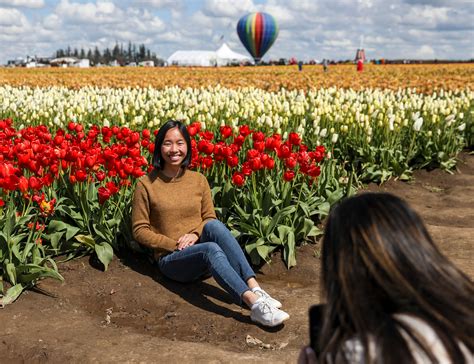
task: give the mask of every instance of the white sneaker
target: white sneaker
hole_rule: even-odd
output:
[[[255,322],[259,323],[264,326],[272,327],[280,325],[286,320],[289,319],[289,315],[285,312],[279,309],[274,307],[265,299],[261,297],[252,305],[251,310],[251,320]]]
[[[278,309],[282,307],[282,303],[279,301],[273,298],[265,291],[259,287],[257,287],[252,289],[252,292],[261,297],[262,297],[267,300],[269,304]]]

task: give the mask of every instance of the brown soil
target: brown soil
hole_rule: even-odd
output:
[[[298,265],[288,272],[277,255],[271,265],[262,267],[258,274],[258,279],[266,289],[280,299],[291,316],[284,326],[277,329],[269,330],[251,323],[248,310],[231,301],[226,293],[218,287],[212,278],[195,285],[183,285],[164,279],[144,257],[129,255],[115,258],[107,272],[100,272],[87,258],[71,261],[60,265],[60,270],[65,278],[64,284],[49,279],[38,283],[38,290],[26,292],[15,303],[0,311],[0,362],[56,363],[175,362],[295,362],[301,346],[308,342],[307,310],[310,305],[319,302],[319,245],[306,245],[298,249]],[[421,214],[442,251],[459,267],[470,276],[474,276],[474,156],[463,153],[454,176],[438,170],[416,172],[413,182],[390,181],[383,186],[369,185],[367,189],[373,191],[389,191],[405,199]],[[264,343],[260,345],[247,343],[248,336]]]

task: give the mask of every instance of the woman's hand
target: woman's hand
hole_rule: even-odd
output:
[[[178,244],[177,248],[178,250],[182,250],[186,248],[195,244],[198,239],[198,238],[197,234],[192,233],[190,234],[186,234],[180,237],[177,242]]]
[[[308,346],[301,348],[297,363],[300,364],[317,364],[317,360],[316,355],[313,349]]]

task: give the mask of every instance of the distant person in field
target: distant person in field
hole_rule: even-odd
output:
[[[323,71],[326,73],[328,70],[328,61],[327,59],[323,59],[322,63],[323,67]]]
[[[145,246],[153,249],[158,268],[164,276],[179,282],[190,283],[197,281],[211,274],[222,287],[239,302],[245,302],[251,309],[251,320],[265,326],[279,326],[290,316],[279,308],[283,305],[262,289],[240,246],[230,232],[216,217],[210,189],[207,178],[200,173],[186,169],[190,163],[192,153],[190,136],[185,126],[181,122],[170,120],[162,126],[156,136],[153,160],[154,170],[139,180],[133,197],[132,214],[132,227],[135,240]]]
[[[362,59],[360,57],[357,61],[357,70],[358,72],[362,72],[363,71],[364,63]]]
[[[298,363],[373,363],[396,364],[417,363],[474,363],[474,285],[470,279],[440,253],[419,216],[402,200],[390,194],[382,193],[365,193],[345,200],[332,210],[326,224],[322,247],[321,275],[322,279],[322,321],[319,326],[319,338],[313,348],[302,348]]]

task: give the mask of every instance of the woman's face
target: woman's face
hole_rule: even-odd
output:
[[[173,166],[180,166],[187,154],[188,150],[186,142],[183,136],[177,127],[169,129],[165,135],[161,148],[161,155],[166,165]]]

